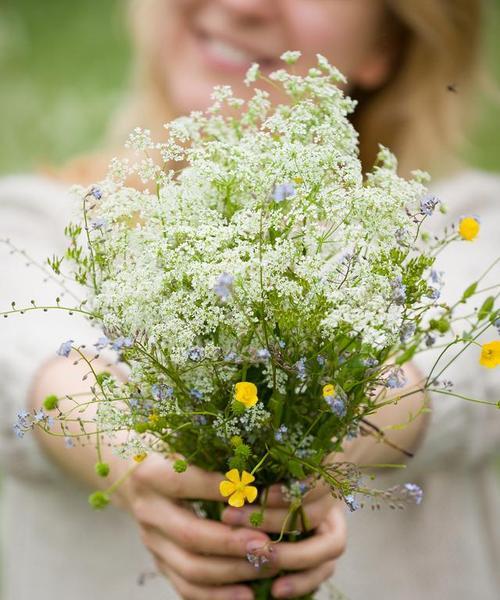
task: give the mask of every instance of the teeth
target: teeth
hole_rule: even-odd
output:
[[[220,58],[238,64],[247,64],[253,61],[252,56],[245,51],[220,40],[212,38],[208,40],[209,49],[215,54],[219,55]]]

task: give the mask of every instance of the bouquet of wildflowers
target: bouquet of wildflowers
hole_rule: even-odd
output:
[[[199,503],[200,512],[217,519],[225,497],[234,508],[261,498],[259,508],[251,516],[252,525],[261,524],[269,485],[282,482],[290,499],[290,509],[277,542],[308,528],[301,498],[321,479],[353,511],[367,498],[396,505],[421,499],[422,491],[413,483],[383,491],[368,488],[357,465],[333,461],[346,439],[370,433],[390,443],[368,418],[382,406],[402,400],[408,394],[433,390],[453,394],[440,380],[450,349],[468,346],[499,317],[491,295],[468,322],[465,335],[454,335],[452,323],[456,307],[476,294],[477,282],[470,285],[454,307],[439,303],[441,276],[432,268],[439,249],[455,240],[472,240],[480,228],[476,217],[465,217],[436,240],[423,234],[423,223],[441,204],[426,191],[427,174],[415,171],[409,181],[398,176],[395,156],[382,147],[374,170],[363,176],[356,133],[348,118],[356,104],[339,89],[345,78],[320,55],[317,66],[301,77],[286,67],[264,78],[256,64],[248,72],[246,82],[280,87],[289,102],[273,107],[265,90],[257,88],[248,103],[235,97],[227,86],[214,89],[212,107],[166,124],[168,140],[155,143],[146,129],[132,132],[127,146],[139,159],[113,159],[107,179],[91,187],[77,190],[82,204],[78,221],[67,226],[68,248],[65,256],[48,260],[55,273],[68,272],[87,292],[77,309],[99,324],[104,334],[95,344],[97,351],[110,347],[131,371],[126,383],[93,368],[95,358],[71,340],[62,344],[59,353],[67,356],[73,347],[87,363],[95,380],[88,401],[97,405],[96,419],[80,421],[83,433],[94,437],[99,455],[101,437],[127,431],[127,440],[115,443],[117,453],[140,462],[152,451],[173,457],[178,473],[192,464],[227,475],[220,483],[221,503]],[[406,383],[402,366],[439,336],[444,338],[441,360],[418,386],[398,392]],[[22,415],[16,426],[19,434],[36,424],[50,433],[58,430],[69,437],[64,423],[75,411],[62,411],[57,396],[49,396],[40,415]],[[480,361],[488,368],[500,364],[500,340],[484,345]],[[113,486],[89,497],[96,509],[108,503]],[[266,598],[266,582],[255,582],[257,597]],[[300,53],[288,52],[282,58],[289,66],[298,60]],[[263,551],[248,558],[259,566],[267,555]],[[97,468],[107,477],[109,469],[100,461]],[[134,188],[126,184],[133,178],[142,183]]]

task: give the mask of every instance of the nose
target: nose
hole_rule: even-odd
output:
[[[227,9],[232,11],[235,15],[246,18],[268,18],[274,16],[276,13],[280,0],[216,0],[217,3]]]

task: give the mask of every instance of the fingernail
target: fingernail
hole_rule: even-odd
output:
[[[293,592],[293,588],[292,584],[288,581],[285,580],[278,583],[273,591],[273,595],[280,597],[287,597],[291,596]]]
[[[241,510],[232,508],[228,508],[224,511],[222,519],[224,523],[231,525],[243,525],[245,517],[245,512]]]
[[[255,539],[257,540],[252,540],[247,543],[246,549],[247,553],[251,553],[256,551],[257,550],[262,548],[265,544],[264,540],[259,540]]]

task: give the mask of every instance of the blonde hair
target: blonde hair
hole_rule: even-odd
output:
[[[401,173],[406,173],[413,168],[428,169],[434,174],[442,172],[450,165],[458,144],[462,141],[471,113],[471,100],[480,80],[482,48],[482,0],[385,0],[389,17],[384,39],[380,42],[386,44],[393,58],[393,68],[385,83],[378,89],[371,91],[355,89],[350,92],[360,103],[352,120],[360,135],[360,152],[365,169],[373,164],[379,143],[386,145],[398,155]],[[122,142],[125,134],[138,125],[158,130],[161,125],[173,117],[166,92],[161,84],[160,67],[151,31],[159,23],[156,12],[158,0],[135,0],[130,3],[130,21],[136,50],[130,97],[112,122],[110,139]],[[79,172],[82,178],[90,173],[101,169],[103,163],[97,158],[86,174]]]

